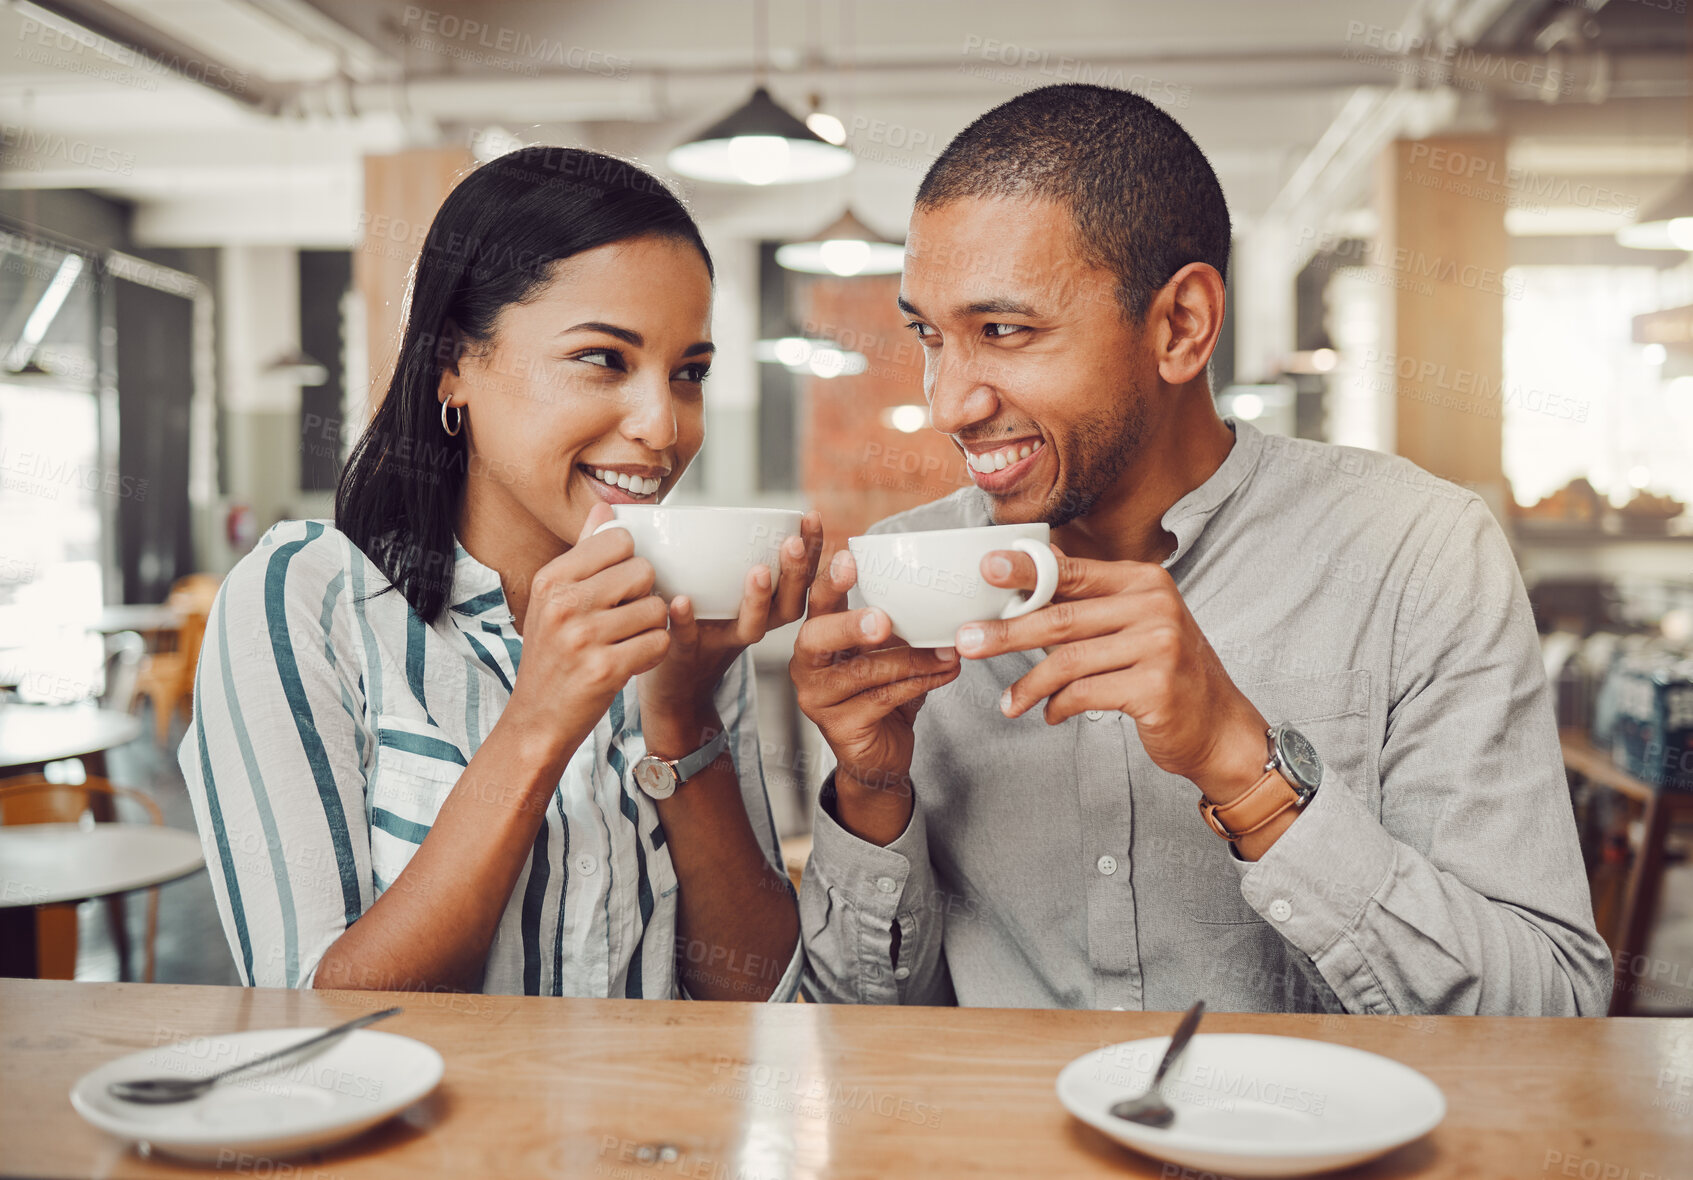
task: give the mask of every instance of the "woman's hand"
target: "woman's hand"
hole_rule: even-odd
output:
[[[580,744],[631,677],[657,667],[672,648],[663,599],[652,594],[655,573],[649,561],[635,556],[633,538],[626,529],[610,529],[596,536],[594,531],[614,516],[603,503],[592,508],[572,549],[542,567],[533,578],[523,624],[524,648],[519,673],[502,721],[534,734],[538,740],[559,744],[554,753],[566,755]]]
[[[723,675],[744,650],[770,631],[801,619],[822,547],[821,515],[813,511],[803,516],[800,536],[787,538],[780,549],[780,574],[773,584],[770,569],[760,564],[748,573],[738,616],[733,620],[695,620],[691,600],[680,595],[668,605],[670,649],[660,665],[640,678],[639,687],[643,716],[659,711],[684,718],[712,709],[714,693]]]

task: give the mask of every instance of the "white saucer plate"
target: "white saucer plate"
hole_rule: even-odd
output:
[[[1177,1118],[1167,1129],[1150,1128],[1112,1117],[1108,1108],[1145,1090],[1170,1040],[1165,1037],[1121,1043],[1088,1053],[1065,1066],[1057,1081],[1058,1098],[1072,1114],[1113,1139],[1154,1158],[1194,1169],[1237,1177],[1283,1177],[1335,1170],[1365,1161],[1421,1137],[1441,1122],[1447,1105],[1440,1089],[1424,1075],[1398,1062],[1359,1049],[1299,1038],[1243,1034],[1196,1035],[1162,1090]]]
[[[321,1028],[284,1028],[198,1038],[139,1052],[105,1064],[80,1078],[69,1093],[73,1107],[86,1121],[116,1136],[182,1158],[219,1163],[237,1163],[242,1155],[275,1159],[326,1146],[357,1135],[431,1093],[443,1075],[444,1063],[438,1051],[409,1037],[360,1029],[322,1048],[217,1084],[193,1101],[152,1106],[122,1101],[107,1092],[109,1082],[160,1076],[191,1078],[207,1075],[309,1038]]]

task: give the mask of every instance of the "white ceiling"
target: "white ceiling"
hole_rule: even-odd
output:
[[[173,74],[21,0],[1,0],[0,187],[87,187],[137,203],[136,233],[160,246],[262,241],[350,246],[358,223],[362,155],[460,141],[493,124],[530,141],[570,142],[633,155],[660,169],[665,150],[745,98],[759,61],[752,0],[310,0],[76,0],[53,8],[105,16],[157,38],[198,82]],[[974,116],[1031,85],[1091,79],[1142,90],[1182,121],[1214,161],[1237,221],[1250,223],[1272,207],[1342,113],[1408,82],[1368,44],[1406,30],[1445,28],[1467,41],[1528,0],[1090,0],[772,0],[765,60],[775,96],[802,114],[813,98],[848,122],[861,167],[845,181],[755,192],[699,186],[690,191],[699,215],[721,233],[808,235],[850,200],[876,228],[898,235],[926,161]],[[1542,134],[1535,150],[1583,171],[1637,170],[1647,154],[1667,176],[1686,168],[1686,129],[1649,127],[1625,141],[1599,131],[1585,153]],[[1438,90],[1397,103],[1393,117],[1450,117],[1460,108]],[[1397,125],[1378,119],[1372,134],[1393,134]],[[1315,172],[1319,188],[1339,180]]]

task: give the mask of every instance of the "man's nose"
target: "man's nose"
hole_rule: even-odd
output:
[[[936,430],[954,436],[971,425],[990,419],[997,410],[997,394],[987,375],[965,358],[946,356],[943,350],[941,355],[932,357],[925,373],[931,423]]]

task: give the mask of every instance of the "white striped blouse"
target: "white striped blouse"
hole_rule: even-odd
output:
[[[226,578],[211,613],[198,666],[191,724],[179,750],[225,932],[245,984],[307,988],[325,951],[397,878],[428,833],[442,803],[508,701],[523,649],[497,575],[458,546],[448,609],[427,626],[352,540],[327,521],[291,521],[274,526]],[[666,999],[681,996],[675,965],[677,880],[655,806],[633,782],[631,767],[645,753],[634,682],[629,683],[569,761],[492,939],[483,984],[484,992]],[[751,659],[744,654],[724,677],[715,700],[730,737],[748,816],[771,865],[784,872],[760,763]],[[803,954],[797,950],[771,998],[793,999]]]

